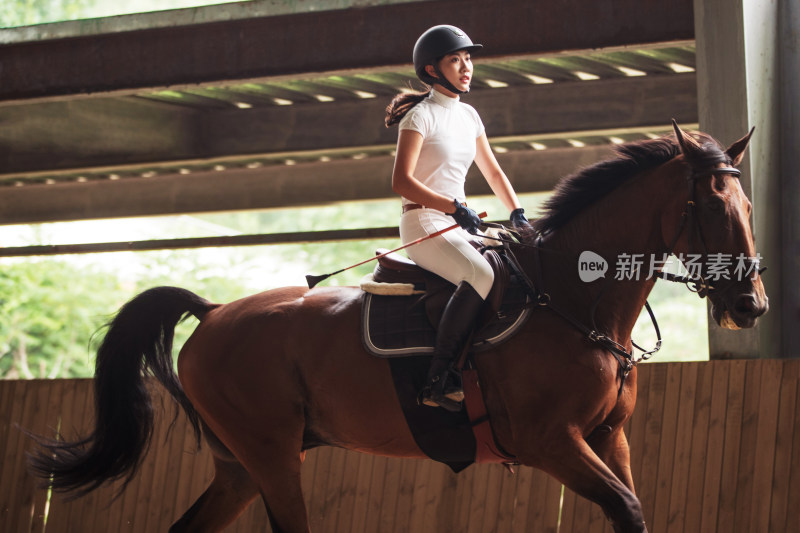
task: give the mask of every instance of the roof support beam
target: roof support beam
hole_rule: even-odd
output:
[[[613,3],[572,0],[553,2],[462,0],[444,0],[395,4],[314,13],[271,16],[199,24],[0,45],[0,102],[117,92],[133,92],[144,89],[311,73],[403,65],[409,63],[412,41],[433,21],[446,20],[465,29],[477,41],[486,41],[485,56],[492,57],[577,50],[694,39],[692,0],[617,0]]]
[[[0,224],[7,224],[170,214],[315,205],[331,202],[395,197],[390,184],[393,157],[379,156],[362,160],[341,160],[303,164],[178,175],[70,184],[38,185],[4,188],[0,200]],[[608,156],[611,148],[605,146],[591,146],[583,148],[573,148],[511,152],[499,155],[498,159],[518,192],[537,192],[551,189],[560,177]],[[468,180],[467,194],[490,194],[489,187],[473,167]]]
[[[259,154],[395,144],[397,128],[388,129],[382,124],[386,101],[382,99],[198,112],[127,98],[86,101],[50,102],[34,105],[0,107],[0,166],[5,174],[138,164],[205,159],[232,155]],[[697,122],[696,75],[690,74],[662,75],[477,90],[464,99],[480,111],[490,138],[589,130],[618,129],[667,125],[673,117],[683,124]]]
[[[0,107],[0,169],[3,174],[25,171],[56,171],[60,169],[79,168],[113,164],[122,165],[157,160],[176,160],[198,158],[196,113],[190,110],[132,98],[99,98],[90,101],[83,99]]]
[[[0,257],[21,257],[101,253],[128,251],[142,252],[142,251],[186,249],[210,247],[219,247],[333,242],[356,240],[394,238],[399,237],[399,228],[394,226],[373,228],[328,230],[281,233],[163,239],[56,245],[40,245],[0,248]]]
[[[697,106],[695,73],[687,74],[613,79],[479,90],[463,99],[479,111],[490,137],[540,134],[568,131],[595,130],[660,125],[668,126],[672,117],[683,123],[697,122]],[[395,144],[397,136],[396,128],[387,129],[383,124],[384,110],[388,102],[376,99],[358,102],[303,105],[205,113],[200,130],[205,135],[201,143],[212,155],[253,153],[263,151],[292,151],[386,144]]]

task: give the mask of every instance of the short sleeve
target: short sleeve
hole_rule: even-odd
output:
[[[415,106],[403,117],[398,126],[400,130],[412,130],[421,134],[424,138],[428,136],[429,130],[429,122],[426,118],[426,114],[421,112],[422,111],[419,106]]]
[[[471,117],[474,122],[475,126],[475,137],[476,139],[483,135],[485,131],[484,125],[477,111],[473,107],[469,105],[464,105],[468,110]]]

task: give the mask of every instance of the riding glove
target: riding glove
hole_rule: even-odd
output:
[[[510,215],[510,220],[513,226],[521,226],[529,224],[529,220],[525,217],[523,208],[517,208],[512,211]]]
[[[450,214],[461,227],[473,235],[476,234],[481,222],[481,220],[475,211],[463,205],[457,200],[454,199],[453,203],[456,208],[455,212]]]

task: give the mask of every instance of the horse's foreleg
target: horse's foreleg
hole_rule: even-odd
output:
[[[613,430],[608,432],[597,431],[590,436],[587,441],[591,448],[598,456],[611,470],[631,491],[635,493],[633,479],[630,464],[630,452],[628,442],[621,425]]]
[[[216,532],[221,531],[239,516],[258,494],[258,487],[244,468],[234,460],[224,460],[214,457],[215,474],[211,484],[192,506],[170,529],[170,533],[191,532]]]
[[[631,489],[612,472],[580,435],[570,435],[556,441],[548,440],[546,449],[536,461],[536,466],[551,474],[576,493],[600,505],[606,515],[612,523],[616,533],[647,533],[640,502]]]

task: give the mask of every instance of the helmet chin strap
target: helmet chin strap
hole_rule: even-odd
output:
[[[433,66],[434,70],[438,77],[439,78],[435,78],[435,82],[439,84],[450,91],[456,94],[466,94],[469,92],[469,88],[466,90],[461,90],[455,87],[444,75],[439,68],[438,64],[434,63]]]

